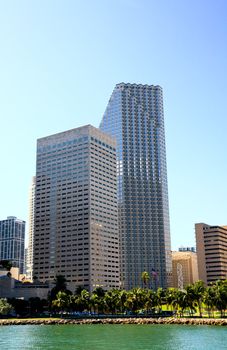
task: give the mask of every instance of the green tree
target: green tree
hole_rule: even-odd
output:
[[[119,293],[119,308],[121,313],[124,313],[126,309],[126,304],[128,292],[125,290],[120,290]]]
[[[111,313],[114,314],[119,310],[121,309],[121,291],[116,289],[113,289],[106,292],[104,298],[104,302],[106,307],[106,311]]]
[[[103,298],[100,298],[97,294],[93,293],[92,293],[90,298],[90,302],[91,310],[93,310],[95,312],[100,313],[102,309],[103,311],[104,303]]]
[[[80,285],[76,288],[75,295],[79,295],[80,296],[83,289],[84,291],[84,288]]]
[[[1,260],[0,263],[0,265],[8,271],[10,271],[13,265],[11,261],[9,260]]]
[[[72,307],[77,311],[81,312],[85,310],[89,310],[90,308],[90,295],[88,291],[84,289],[80,290],[79,289],[76,291],[76,295],[72,296]]]
[[[52,301],[52,306],[54,309],[58,309],[62,315],[62,312],[67,310],[69,307],[71,303],[71,296],[65,292],[61,291],[59,291],[56,296],[56,299]]]
[[[103,298],[105,295],[105,290],[101,287],[97,287],[93,290],[93,294],[96,294],[98,297]]]
[[[127,293],[127,299],[125,303],[126,306],[128,310],[133,312],[136,313],[142,308],[144,307],[146,298],[146,294],[144,289],[137,287],[139,288],[134,288]]]
[[[214,287],[215,294],[214,301],[215,307],[220,311],[221,315],[221,317],[225,316],[225,310],[227,307],[227,280],[223,281],[221,280],[219,280],[215,282]]]
[[[172,311],[177,310],[177,306],[178,306],[177,302],[178,296],[178,289],[176,288],[169,288],[166,290],[166,294],[165,297],[166,301],[167,309],[170,307]]]
[[[62,291],[69,295],[73,294],[72,293],[71,291],[67,290],[67,283],[66,278],[62,275],[57,275],[54,280],[54,286],[51,290],[48,297],[50,301],[50,303],[54,300],[56,299],[58,292]]]
[[[90,298],[90,302],[91,308],[92,308],[94,312],[101,313],[104,311],[105,305],[104,299],[105,295],[105,291],[102,287],[98,287],[93,290],[93,291]]]
[[[193,301],[193,304],[199,308],[199,314],[201,318],[202,316],[202,303],[204,295],[205,289],[204,281],[200,280],[196,282],[192,285],[191,297]]]
[[[8,302],[12,305],[14,309],[16,314],[20,316],[25,316],[29,314],[29,304],[28,300],[19,299],[13,298],[9,299],[8,298]]]
[[[43,311],[45,306],[47,306],[47,301],[38,297],[32,297],[28,299],[29,305],[29,312],[31,315],[44,312]]]
[[[153,291],[148,289],[148,290],[145,291],[144,309],[145,308],[146,310],[147,315],[148,313],[148,312],[152,310],[156,305],[156,293]]]
[[[141,277],[143,284],[144,287],[148,287],[148,283],[150,279],[149,273],[147,271],[143,271],[141,275]]]
[[[160,287],[161,288],[158,288],[155,294],[155,298],[154,299],[155,303],[158,308],[158,312],[161,313],[162,309],[162,305],[165,303],[165,299],[166,293],[164,289]]]
[[[214,286],[208,286],[205,290],[203,297],[203,301],[205,304],[207,308],[209,318],[210,316],[211,318],[211,313],[213,313],[215,305],[215,290]],[[213,315],[214,317],[214,314]]]
[[[13,309],[12,305],[8,303],[6,299],[2,298],[0,300],[0,315],[8,315]]]
[[[177,306],[178,306],[180,310],[179,309],[180,313],[180,316],[183,316],[184,315],[184,311],[188,306],[188,296],[186,290],[178,290],[177,295],[177,302],[176,300]]]
[[[187,306],[189,309],[190,315],[194,315],[193,314],[196,310],[196,306],[198,305],[197,296],[195,293],[195,288],[193,284],[188,284],[185,289],[187,294]],[[203,294],[202,292],[201,297],[201,303],[202,301],[204,292]]]

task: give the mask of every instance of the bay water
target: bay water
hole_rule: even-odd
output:
[[[227,349],[227,328],[219,326],[200,326],[178,325],[51,325],[24,325],[20,326],[0,326],[0,349],[3,350],[116,350],[175,350],[221,350]]]

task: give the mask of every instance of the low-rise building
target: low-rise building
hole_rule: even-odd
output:
[[[0,278],[0,298],[18,298],[22,299],[27,300],[32,297],[38,297],[41,299],[47,299],[48,293],[50,289],[48,284],[43,283],[36,281],[35,283],[23,282],[11,277],[8,275],[1,275]]]
[[[181,250],[179,251],[173,251],[172,253],[173,277],[173,287],[181,289],[185,288],[188,284],[192,284],[198,280],[199,279],[198,274],[197,256],[196,252],[188,250]]]

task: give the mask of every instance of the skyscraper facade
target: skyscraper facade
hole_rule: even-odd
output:
[[[35,204],[35,196],[36,180],[35,176],[33,176],[29,192],[29,212],[28,231],[28,243],[26,261],[26,275],[28,279],[32,280],[33,278],[33,250],[34,230],[34,224]]]
[[[116,141],[95,127],[88,125],[82,127],[39,139],[37,145],[36,190],[35,205],[34,249],[33,256],[34,266],[32,274],[42,281],[52,281],[56,275],[64,275],[68,282],[68,287],[73,291],[79,286],[91,290],[100,286],[106,289],[119,287],[119,240],[117,202],[116,159]]]
[[[6,220],[1,220],[0,223],[0,260],[9,260],[14,266],[19,268],[21,275],[24,271],[24,256],[25,234],[25,221],[20,220],[13,216],[9,216]]]
[[[141,285],[141,272],[148,271],[151,277],[149,283],[152,288],[159,286],[166,287],[171,279],[171,255],[168,198],[165,140],[163,102],[162,90],[160,86],[121,83],[116,85],[108,104],[99,129],[116,138],[117,146],[118,205],[119,209],[120,243],[121,261],[121,279],[123,286],[127,289]]]

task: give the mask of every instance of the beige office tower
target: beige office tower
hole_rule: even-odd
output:
[[[34,229],[34,223],[35,203],[35,192],[36,178],[37,177],[33,176],[29,192],[29,207],[28,236],[28,243],[26,261],[26,278],[32,281],[33,279],[33,249]]]
[[[184,249],[186,250],[174,251],[172,252],[173,278],[173,287],[181,289],[185,288],[188,284],[192,284],[199,280],[198,275],[197,253],[192,250],[188,250]]]
[[[198,260],[199,279],[203,280],[207,284],[214,281],[227,279],[227,226],[211,226],[204,223],[195,224],[196,241]]]
[[[91,291],[98,286],[108,289],[119,287],[119,243],[117,197],[116,160],[116,145],[114,139],[94,127],[88,125],[79,128],[42,138],[37,141],[36,195],[35,206],[34,265],[34,275],[42,281],[53,281],[56,275],[64,275],[68,282],[68,288],[74,291],[79,285]]]

